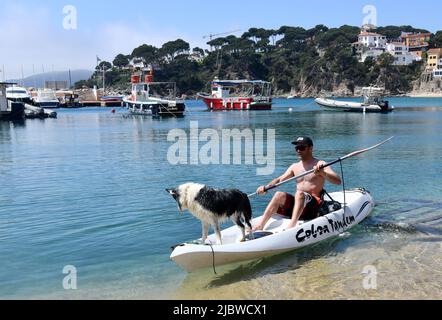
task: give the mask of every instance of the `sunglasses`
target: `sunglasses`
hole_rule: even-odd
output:
[[[297,151],[304,151],[308,148],[305,146],[296,146],[295,149]]]

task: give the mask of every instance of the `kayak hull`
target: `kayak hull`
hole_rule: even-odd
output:
[[[223,241],[223,245],[216,245],[216,236],[212,233],[208,238],[205,244],[185,243],[175,247],[170,257],[172,260],[188,272],[193,272],[200,269],[266,257],[294,250],[308,246],[338,235],[358,224],[370,214],[374,206],[374,201],[369,192],[363,189],[346,190],[346,202],[345,213],[342,209],[310,221],[300,221],[295,228],[285,230],[291,220],[278,215],[273,216],[266,225],[264,229],[266,236],[252,240],[242,241],[242,236],[238,227],[234,226],[224,230],[221,233]],[[342,203],[344,202],[343,192],[330,193],[333,199]],[[254,225],[258,222],[260,217],[253,219]]]

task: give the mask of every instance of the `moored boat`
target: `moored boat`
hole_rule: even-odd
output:
[[[26,88],[18,86],[14,84],[12,84],[12,85],[6,88],[6,95],[7,99],[13,102],[18,102],[32,104],[33,100]]]
[[[131,95],[127,97],[123,98],[123,106],[128,108],[130,113],[136,115],[145,115],[157,117],[180,117],[184,116],[185,108],[184,100],[178,99],[176,96],[176,82],[153,82],[153,70],[150,69],[146,75],[144,75],[144,81],[141,81],[143,73],[133,75],[131,78],[132,86]]]
[[[114,107],[121,106],[123,101],[124,96],[117,95],[115,96],[102,96],[100,99],[102,106]]]
[[[0,83],[0,120],[22,120],[24,117],[24,103],[17,101],[18,102],[11,101],[7,99],[7,85],[10,85],[11,83]]]
[[[223,110],[271,110],[272,106],[271,89],[271,83],[269,82],[258,80],[220,80],[216,79],[211,82],[211,94],[205,93],[198,93],[198,97],[202,99],[210,111]]]
[[[381,88],[373,87],[366,87],[362,89],[363,97],[363,102],[357,102],[341,101],[333,99],[321,98],[315,99],[315,102],[322,107],[328,110],[337,110],[351,112],[358,112],[381,113],[386,113],[391,112],[395,109],[381,96],[383,91]]]
[[[33,98],[33,104],[36,106],[44,108],[59,108],[60,106],[60,102],[56,95],[55,91],[51,89],[40,89],[37,91],[37,95]]]
[[[299,221],[295,228],[285,230],[291,220],[278,215],[270,219],[262,232],[254,232],[255,239],[243,241],[240,229],[236,226],[221,231],[223,245],[216,245],[216,236],[213,234],[208,237],[206,244],[186,243],[176,246],[171,254],[170,258],[188,272],[192,272],[200,269],[266,257],[294,250],[311,245],[338,235],[358,224],[370,214],[374,206],[374,201],[369,192],[363,189],[353,189],[345,192],[345,199],[346,205],[343,209],[344,198],[344,191],[331,193],[330,197],[341,204],[341,208],[335,211],[310,221]],[[262,218],[253,219],[254,225]]]

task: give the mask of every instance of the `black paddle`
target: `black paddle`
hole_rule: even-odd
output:
[[[390,137],[390,138],[375,145],[371,147],[353,152],[336,160],[326,164],[322,166],[322,169],[330,166],[344,160],[358,155],[367,152],[380,146],[393,139],[393,137]],[[307,171],[299,175],[286,180],[274,185],[267,188],[266,186],[265,191],[266,192],[289,182],[303,177],[314,172],[315,170],[313,169],[308,171]],[[249,195],[248,196],[248,197],[252,197],[256,195],[258,193],[256,192]]]

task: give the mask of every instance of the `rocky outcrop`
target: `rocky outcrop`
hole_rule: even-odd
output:
[[[438,95],[442,95],[442,78],[434,78],[433,74],[429,72],[424,72],[418,80],[413,83],[413,90],[408,94],[414,96],[425,96]]]

